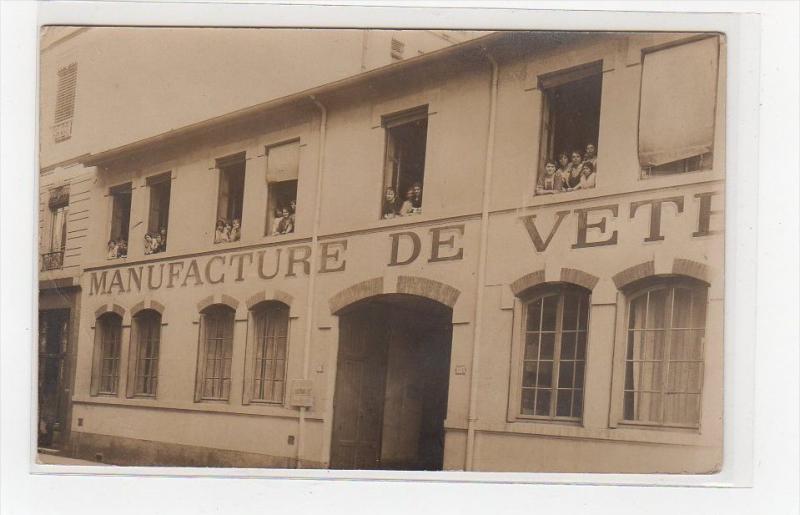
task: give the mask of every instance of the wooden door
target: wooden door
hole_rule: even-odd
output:
[[[381,444],[387,360],[386,322],[377,310],[365,308],[356,313],[341,316],[334,407],[334,412],[330,467],[336,469],[380,469]]]

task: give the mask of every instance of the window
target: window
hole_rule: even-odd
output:
[[[266,302],[260,304],[253,310],[252,315],[255,327],[253,342],[252,385],[251,400],[280,403],[284,399],[287,355],[287,345],[289,318],[289,308],[284,304],[277,302]]]
[[[602,80],[602,62],[596,62],[568,70],[539,76],[539,86],[543,99],[543,124],[539,173],[536,190],[537,194],[555,193],[595,187],[597,168],[597,147],[601,106]],[[585,170],[587,163],[589,170]]]
[[[56,143],[71,138],[72,120],[74,114],[77,80],[77,63],[72,63],[59,69],[58,74],[56,101],[54,120],[54,138]]]
[[[265,234],[269,235],[294,233],[295,229],[295,221],[300,147],[299,140],[270,147],[266,150],[267,158],[267,192],[268,198]]]
[[[139,312],[133,319],[133,336],[131,340],[133,346],[131,350],[132,360],[131,375],[128,380],[129,396],[156,396],[158,373],[158,364],[161,334],[162,316],[156,311],[147,309]]]
[[[117,313],[105,313],[96,320],[95,331],[94,371],[92,385],[92,394],[116,395],[119,381],[119,371],[121,348],[122,319]]]
[[[42,266],[43,270],[61,269],[63,265],[63,257],[66,246],[67,232],[67,221],[69,198],[69,190],[67,186],[56,188],[50,191],[50,196],[48,204],[50,212],[49,231],[49,240],[46,245]]]
[[[150,193],[150,198],[147,231],[145,238],[145,243],[144,254],[152,254],[162,252],[167,249],[167,237],[169,221],[170,194],[171,192],[171,173],[168,172],[160,175],[148,178],[147,181]]]
[[[392,38],[391,41],[391,51],[390,53],[392,60],[402,60],[404,54],[405,44],[399,40]]]
[[[718,38],[713,37],[648,52],[643,55],[639,123],[639,158],[643,177],[687,172],[712,168],[713,162],[713,151],[719,47]]]
[[[204,400],[228,400],[230,392],[232,348],[235,312],[232,308],[222,305],[215,305],[208,308],[201,314],[200,323],[200,348],[198,364],[196,391],[195,397],[197,401]]]
[[[623,420],[631,422],[658,425],[693,427],[699,426],[704,359],[704,341],[707,289],[702,283],[686,279],[668,278],[652,282],[628,298],[623,405]]]
[[[384,168],[383,208],[381,214],[382,218],[393,218],[397,216],[408,216],[422,213],[426,147],[428,120],[428,109],[426,105],[411,110],[383,118],[382,123],[386,133],[386,144]]]
[[[590,298],[588,290],[570,285],[560,285],[539,290],[524,301],[522,318],[521,381],[517,415],[524,418],[534,418],[580,420],[582,416],[584,379]]]
[[[131,183],[127,183],[111,189],[112,206],[111,232],[107,252],[107,257],[111,259],[127,257],[132,191]]]
[[[231,157],[217,160],[217,167],[219,171],[219,182],[217,216],[215,227],[214,243],[238,241],[241,235],[245,173],[246,162],[244,152]]]

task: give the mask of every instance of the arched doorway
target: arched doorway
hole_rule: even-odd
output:
[[[396,293],[377,295],[356,302],[336,313],[340,319],[330,467],[336,469],[442,470],[444,441],[444,421],[447,409],[452,328],[452,308],[421,296]]]

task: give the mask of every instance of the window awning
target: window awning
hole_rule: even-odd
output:
[[[639,158],[642,168],[648,168],[711,152],[713,146],[718,66],[718,37],[712,37],[651,52],[644,54],[641,87],[641,98],[639,118]]]
[[[299,162],[299,142],[296,141],[271,147],[267,151],[267,176],[266,178],[268,182],[277,182],[293,180],[297,180],[298,176]]]

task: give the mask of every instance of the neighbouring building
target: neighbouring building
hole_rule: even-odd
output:
[[[96,182],[94,170],[84,168],[79,162],[88,155],[256,104],[295,91],[338,80],[475,37],[478,32],[375,30],[317,30],[197,29],[48,26],[42,29],[41,45],[39,191],[39,419],[40,447],[60,447],[68,439],[80,299],[80,284],[91,205],[88,198]],[[278,75],[274,70],[290,70]]]
[[[712,472],[722,461],[725,43],[721,35],[676,33],[505,32],[493,34],[278,98],[86,155],[88,221],[75,300],[80,306],[69,453],[119,464],[330,468],[593,472]]]

